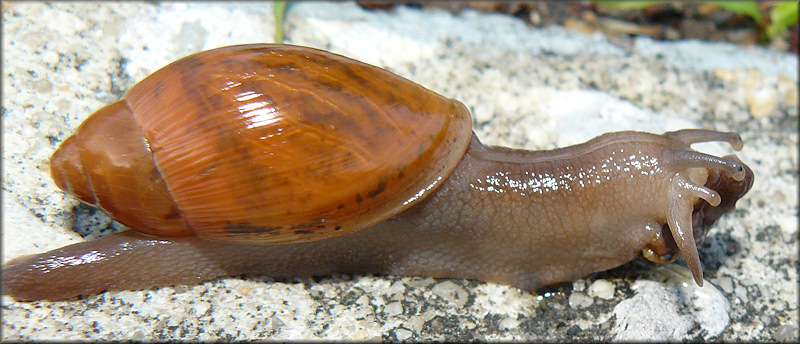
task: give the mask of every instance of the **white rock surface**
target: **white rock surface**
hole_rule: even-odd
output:
[[[699,337],[705,340],[716,339],[729,323],[729,306],[723,294],[711,285],[698,289],[692,281],[676,283],[662,283],[642,280],[635,283],[632,287],[636,295],[619,303],[614,309],[616,320],[613,339],[619,341],[653,341],[658,342],[681,341]],[[691,313],[685,313],[684,309],[693,309]]]
[[[690,126],[739,131],[747,144],[737,155],[755,170],[756,184],[734,213],[720,219],[700,249],[708,285],[701,289],[677,279],[691,280],[682,260],[655,270],[642,260],[566,285],[534,293],[484,282],[386,276],[344,276],[276,281],[255,276],[222,279],[198,285],[115,292],[58,302],[18,302],[3,296],[2,339],[203,340],[305,339],[406,340],[523,340],[720,339],[730,341],[797,341],[797,57],[756,48],[701,42],[662,43],[639,37],[631,50],[621,49],[599,34],[587,35],[556,28],[530,28],[514,18],[466,11],[460,15],[400,7],[390,12],[362,10],[353,3],[290,3],[286,24],[287,42],[318,47],[383,67],[445,95],[462,101],[476,113],[475,133],[487,144],[542,149],[576,143],[607,131],[627,129],[661,132]],[[196,51],[229,44],[272,41],[274,24],[271,3],[81,3],[16,2],[3,4],[3,260],[26,253],[37,253],[77,240],[75,232],[89,239],[123,227],[56,190],[47,173],[47,158],[92,110],[119,98],[133,83],[173,60]],[[730,154],[730,147],[717,144],[698,146],[712,154]]]

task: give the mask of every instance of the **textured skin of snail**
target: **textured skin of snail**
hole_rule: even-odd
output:
[[[510,285],[529,290],[617,267],[636,258],[640,253],[653,262],[668,263],[683,254],[698,286],[704,283],[697,248],[716,219],[735,208],[736,201],[749,191],[754,179],[752,171],[734,156],[717,157],[691,150],[691,143],[725,140],[738,150],[743,146],[738,134],[704,130],[683,130],[660,135],[640,132],[617,132],[605,134],[579,145],[547,151],[530,151],[486,146],[457,123],[465,123],[460,103],[441,101],[453,124],[448,135],[457,127],[459,134],[445,140],[453,144],[439,153],[409,144],[422,156],[450,156],[453,149],[459,151],[452,166],[419,167],[432,175],[411,186],[400,205],[387,206],[376,219],[361,215],[354,220],[326,209],[318,221],[300,221],[317,227],[259,225],[218,231],[222,236],[183,233],[163,237],[131,230],[35,255],[15,258],[3,265],[2,292],[20,300],[60,299],[112,290],[141,289],[155,286],[198,283],[225,276],[256,274],[278,278],[328,275],[336,273],[362,273],[473,279]],[[344,63],[357,63],[336,55],[293,46],[255,45],[246,48],[321,54]],[[407,191],[386,178],[364,188],[374,196],[389,188],[397,195]],[[359,210],[371,197],[336,207],[371,215],[370,210]],[[419,86],[408,99],[429,98],[436,94]],[[279,239],[265,239],[250,228],[269,228]],[[398,81],[409,82],[380,69],[365,65]],[[325,220],[327,216],[344,218],[341,226]],[[66,189],[86,201],[89,192]],[[320,228],[321,238],[313,237],[315,228]],[[183,201],[176,200],[179,217]],[[148,137],[150,147],[160,144]],[[235,239],[236,234],[256,239]],[[180,218],[191,225],[196,220]]]

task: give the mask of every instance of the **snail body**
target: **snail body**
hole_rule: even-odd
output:
[[[642,254],[650,260],[663,263],[684,255],[697,283],[702,286],[702,271],[696,247],[719,216],[732,210],[753,183],[752,171],[734,156],[716,157],[691,150],[692,142],[727,141],[740,150],[743,143],[737,134],[703,130],[683,130],[660,135],[638,132],[607,133],[580,145],[548,151],[530,151],[484,146],[471,131],[471,117],[464,106],[382,69],[319,50],[295,46],[260,44],[218,48],[182,58],[139,82],[120,100],[92,114],[51,158],[53,178],[62,189],[102,209],[133,230],[10,261],[3,266],[3,292],[19,299],[56,299],[105,291],[200,282],[224,276],[254,273],[277,278],[326,275],[334,273],[368,273],[473,279],[506,284],[529,290],[619,266]],[[130,142],[108,149],[110,141]],[[136,153],[118,154],[132,145]]]

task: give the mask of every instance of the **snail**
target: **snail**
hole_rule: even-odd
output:
[[[380,68],[325,51],[293,45],[253,44],[218,48],[183,57],[136,83],[122,99],[92,113],[51,157],[51,176],[59,188],[98,208],[132,229],[38,254],[13,259],[3,265],[2,292],[19,300],[60,299],[106,291],[203,282],[224,276],[258,274],[276,278],[316,276],[338,273],[409,275],[469,279],[505,284],[528,290],[575,279],[627,263],[642,254],[653,262],[670,263],[682,254],[698,286],[704,283],[697,247],[716,220],[731,210],[753,184],[753,172],[735,156],[716,157],[690,149],[692,143],[723,140],[739,151],[744,143],[737,133],[692,129],[657,134],[629,131],[606,133],[583,144],[546,151],[529,151],[483,145],[472,131],[472,117],[466,106]]]

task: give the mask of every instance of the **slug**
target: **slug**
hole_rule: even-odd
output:
[[[168,65],[134,85],[121,100],[95,111],[51,157],[51,174],[57,186],[133,229],[39,254],[13,259],[3,265],[2,292],[20,300],[60,299],[106,291],[203,282],[223,276],[257,274],[278,278],[328,275],[336,273],[405,275],[471,279],[511,285],[528,291],[620,266],[641,254],[653,262],[669,263],[682,254],[698,286],[704,284],[697,247],[717,218],[734,209],[736,202],[753,186],[753,172],[735,156],[716,157],[690,149],[692,143],[723,140],[739,151],[743,144],[739,134],[695,129],[655,134],[631,131],[608,133],[578,145],[546,151],[528,151],[483,145],[471,130],[472,118],[466,107],[385,70],[324,51],[292,45],[254,44],[223,47],[190,55]]]

